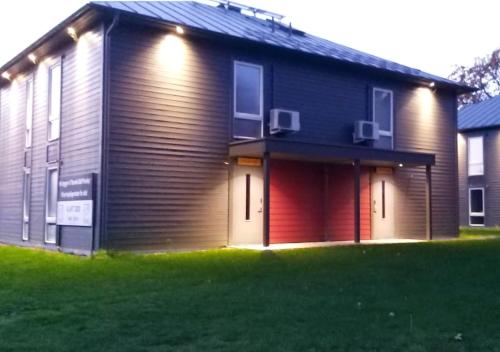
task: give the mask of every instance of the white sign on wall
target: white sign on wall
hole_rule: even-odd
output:
[[[80,226],[91,227],[93,223],[93,200],[79,200],[75,201],[58,201],[57,218],[57,225],[74,226]]]
[[[58,193],[57,220],[57,225],[70,226],[74,226],[93,227],[93,210],[94,188],[94,174],[84,174],[71,177],[60,178],[59,182]]]

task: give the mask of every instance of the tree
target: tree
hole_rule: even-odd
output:
[[[483,57],[479,57],[475,59],[475,63],[470,67],[460,66],[456,66],[449,78],[463,84],[478,88],[478,90],[474,92],[461,95],[458,99],[459,107],[483,101],[500,94],[500,49],[497,49],[490,54]]]

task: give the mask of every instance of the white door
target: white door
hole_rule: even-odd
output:
[[[231,205],[232,213],[231,223],[232,229],[232,235],[231,244],[235,245],[242,244],[263,244],[263,187],[262,168],[257,166],[236,166],[233,168],[232,183],[232,201]]]
[[[372,192],[372,239],[389,239],[395,237],[395,223],[394,219],[395,215],[394,202],[394,195],[395,189],[394,184],[393,175],[388,173],[387,174],[373,173],[372,176],[371,188]]]

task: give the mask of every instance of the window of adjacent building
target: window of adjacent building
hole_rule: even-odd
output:
[[[484,188],[469,188],[469,222],[471,226],[484,226],[485,209],[484,202]]]
[[[468,176],[484,175],[484,169],[483,146],[483,139],[482,135],[477,137],[468,137]]]
[[[29,78],[26,82],[26,95],[25,118],[26,118],[25,125],[25,147],[30,148],[32,144],[32,135],[33,113],[33,96],[34,92],[33,87],[33,80]]]
[[[262,136],[263,121],[263,66],[240,62],[234,62],[234,111],[233,134],[235,138],[258,138]]]
[[[60,135],[60,128],[61,106],[61,81],[62,77],[61,72],[61,63],[59,62],[49,68],[49,90],[48,94],[49,102],[48,130],[48,140],[50,141],[57,140]]]
[[[56,243],[57,227],[56,223],[57,207],[58,180],[58,168],[50,168],[47,170],[46,191],[46,222],[45,241],[48,243]]]
[[[30,205],[31,183],[31,175],[29,170],[25,169],[24,173],[23,182],[23,218],[22,239],[26,241],[29,239],[30,223]]]
[[[374,143],[376,147],[386,149],[393,149],[393,91],[379,88],[373,88],[372,103],[372,121],[379,123],[380,135],[380,139]]]

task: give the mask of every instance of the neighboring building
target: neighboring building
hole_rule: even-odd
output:
[[[458,148],[459,162],[460,209],[460,226],[482,226],[493,227],[500,226],[500,95],[486,101],[467,106],[460,110],[458,114],[459,122]]]
[[[470,91],[468,87],[312,36],[282,24],[280,15],[224,4],[214,6],[192,2],[115,2],[87,4],[0,69],[3,74],[0,85],[0,148],[2,152],[2,182],[0,186],[0,241],[84,253],[98,248],[144,250],[204,248],[242,244],[406,238],[425,239],[434,236],[457,236],[458,230],[456,95]],[[360,126],[355,144],[353,138],[356,123]],[[379,139],[375,125],[358,121],[379,123]]]

